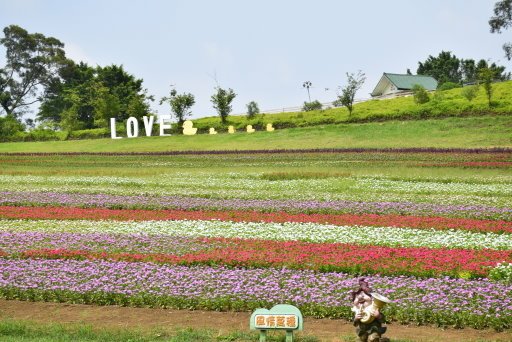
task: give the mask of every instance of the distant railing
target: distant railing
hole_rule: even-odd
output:
[[[302,112],[302,110],[303,106],[296,106],[294,107],[286,107],[274,109],[261,110],[260,113],[265,114],[273,114],[289,112]],[[336,107],[333,105],[333,101],[329,102],[321,103],[322,107],[322,109],[326,109]],[[365,102],[372,99],[373,98],[359,98],[361,99],[356,99],[355,98],[354,103],[358,103]],[[247,113],[239,113],[235,114],[230,114],[236,116],[247,115]]]

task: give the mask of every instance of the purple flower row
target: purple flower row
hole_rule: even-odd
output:
[[[201,266],[191,267],[108,261],[45,260],[37,259],[30,260],[0,259],[0,296],[13,288],[20,291],[42,290],[47,291],[69,291],[76,294],[109,293],[113,295],[182,298],[189,300],[227,300],[237,302],[277,304],[282,303],[292,303],[300,307],[349,308],[351,304],[349,299],[351,290],[357,289],[357,279],[342,273],[317,273],[307,270],[271,269],[231,269],[224,267],[211,267]],[[459,315],[485,321],[504,320],[511,326],[512,318],[512,286],[483,280],[469,280],[445,278],[429,279],[419,279],[412,277],[396,277],[368,276],[367,280],[374,291],[391,298],[394,302],[385,310],[396,317],[402,312],[450,316]]]
[[[226,243],[208,241],[210,242],[206,243],[198,239],[187,237],[183,237],[164,235],[151,235],[130,233],[126,234],[99,233],[49,233],[33,231],[25,232],[16,232],[0,231],[0,249],[9,254],[22,252],[33,249],[55,249],[78,250],[96,252],[121,253],[160,253],[180,255],[190,253],[223,247]]]
[[[313,212],[343,212],[359,214],[365,213],[437,216],[450,216],[483,219],[493,219],[512,220],[512,208],[504,208],[481,205],[446,205],[427,203],[401,202],[368,202],[346,201],[312,201],[290,200],[259,200],[237,199],[221,199],[175,196],[131,196],[100,194],[61,193],[51,192],[0,192],[0,204],[6,205],[27,204],[73,206],[127,208],[148,208],[192,210],[204,209],[211,210],[248,210],[300,212],[304,213]]]
[[[329,148],[307,149],[282,149],[238,150],[191,150],[175,151],[153,152],[16,152],[0,153],[0,155],[13,156],[42,156],[63,155],[67,156],[82,155],[115,156],[146,155],[150,156],[173,155],[207,155],[240,154],[281,154],[304,153],[398,153],[468,153],[472,154],[493,153],[511,153],[512,149],[505,147],[481,148],[442,148],[428,147],[426,148],[416,147],[410,148]]]

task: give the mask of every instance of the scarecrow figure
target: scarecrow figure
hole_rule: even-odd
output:
[[[388,328],[382,325],[385,325],[385,317],[380,311],[386,303],[392,302],[387,298],[372,291],[363,277],[359,281],[359,290],[351,292],[353,304],[352,311],[355,313],[354,324],[360,342],[388,342],[389,339],[382,336]]]

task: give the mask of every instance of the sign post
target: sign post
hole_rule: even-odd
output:
[[[266,309],[256,309],[252,314],[250,320],[250,330],[260,330],[260,335],[259,342],[266,342],[266,336],[267,330],[282,330],[286,331],[286,342],[293,342],[293,330],[303,331],[303,318],[299,309],[295,306],[284,304],[280,304],[271,308],[270,310]]]

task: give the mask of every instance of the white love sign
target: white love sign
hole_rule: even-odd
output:
[[[139,136],[139,123],[136,117],[129,117],[126,122],[126,130],[128,138],[134,138]],[[171,116],[159,116],[158,120],[159,126],[159,130],[160,136],[169,136],[172,134],[166,134],[164,130],[172,128],[171,121]],[[145,132],[148,137],[152,135],[155,116],[143,116],[143,121]],[[110,118],[111,139],[120,139],[123,137],[117,136],[116,127],[116,118]]]

